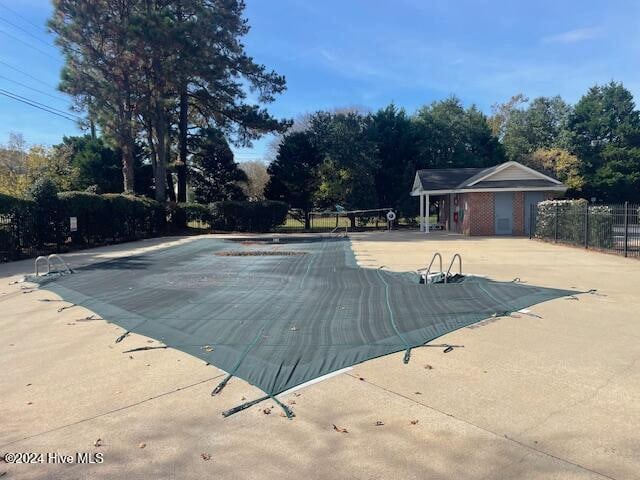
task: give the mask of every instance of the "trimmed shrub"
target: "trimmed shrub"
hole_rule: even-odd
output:
[[[567,243],[585,245],[585,237],[588,221],[588,245],[600,248],[611,248],[613,244],[613,216],[610,206],[590,206],[585,199],[578,200],[549,200],[538,203],[536,219],[535,236],[539,238],[549,239]]]
[[[48,178],[40,178],[28,189],[28,196],[33,202],[33,226],[34,242],[38,249],[43,248],[45,244],[52,244],[59,245],[61,233],[59,227],[60,205],[57,193],[57,186]]]
[[[163,231],[166,224],[166,210],[162,204],[154,200],[144,197],[137,197],[132,195],[116,194],[107,194],[100,196],[106,201],[105,217],[111,236],[114,240],[131,240],[155,235]]]
[[[212,218],[211,206],[195,203],[183,203],[179,204],[185,213],[186,221],[188,222],[195,221],[206,222],[210,222]]]
[[[31,247],[35,242],[35,234],[33,226],[33,213],[35,209],[35,205],[33,201],[23,199],[7,195],[0,194],[0,261],[5,261],[20,258],[23,246]]]
[[[211,220],[212,228],[225,231],[258,232],[265,232],[273,230],[276,226],[281,225],[285,220],[288,210],[288,206],[285,202],[273,201],[260,201],[256,202],[242,201],[222,201],[211,204]]]
[[[60,202],[61,217],[60,221],[63,233],[65,238],[70,236],[73,242],[85,245],[94,245],[102,242],[109,236],[110,232],[109,226],[107,220],[107,203],[103,197],[94,193],[84,192],[65,192],[58,195]],[[77,232],[70,232],[70,217],[77,217]]]

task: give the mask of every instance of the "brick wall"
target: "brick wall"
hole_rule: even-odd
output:
[[[476,192],[461,194],[461,208],[465,208],[462,229],[462,233],[469,235],[493,235],[495,231],[494,226],[494,194],[490,192]]]
[[[524,224],[524,198],[525,196],[524,192],[513,192],[513,235],[524,235],[525,231]]]

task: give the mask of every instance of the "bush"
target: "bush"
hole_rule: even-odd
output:
[[[45,177],[37,180],[29,189],[27,193],[29,198],[33,201],[33,231],[35,244],[38,248],[42,248],[46,244],[59,244],[61,232],[59,228],[60,206],[57,194],[57,188],[53,181]]]
[[[33,217],[35,206],[33,201],[22,199],[8,195],[0,194],[0,261],[4,261],[19,258],[21,254],[23,245],[30,246],[34,245],[35,241],[35,233],[33,227]]]
[[[222,201],[211,204],[211,224],[214,229],[229,231],[256,232],[264,232],[273,230],[276,226],[281,225],[285,220],[288,210],[288,206],[285,202],[273,201],[260,201],[256,202],[242,201]]]
[[[130,240],[155,235],[163,231],[166,224],[166,210],[162,204],[149,198],[122,194],[106,194],[101,196],[106,203],[105,216],[111,236],[114,240]]]
[[[60,203],[61,217],[60,221],[65,239],[69,235],[75,243],[80,243],[83,245],[94,245],[103,241],[110,233],[109,222],[105,221],[108,217],[107,207],[107,203],[103,197],[94,193],[84,192],[65,192],[58,195]],[[70,217],[77,217],[77,232],[70,232]]]
[[[607,206],[590,206],[585,199],[578,200],[551,200],[540,202],[537,209],[535,235],[540,238],[557,240],[563,242],[580,245],[585,245],[585,237],[588,221],[588,245],[600,248],[611,248],[613,244],[613,231],[612,227],[613,219],[611,208]]]

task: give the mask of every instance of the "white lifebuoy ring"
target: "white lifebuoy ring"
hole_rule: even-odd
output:
[[[396,215],[393,211],[389,211],[386,215],[387,220],[390,221],[394,221],[396,219]]]

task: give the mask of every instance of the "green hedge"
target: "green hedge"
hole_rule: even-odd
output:
[[[579,245],[585,245],[585,236],[588,232],[588,245],[600,248],[611,248],[613,244],[613,216],[610,206],[590,206],[585,199],[579,200],[552,200],[540,202],[537,207],[535,233],[535,237]]]
[[[183,230],[189,222],[196,221],[209,224],[213,229],[225,231],[261,232],[270,231],[284,222],[288,209],[287,203],[272,201],[251,202],[245,201],[226,201],[205,205],[191,203],[164,205],[148,198],[117,194],[100,195],[87,192],[66,192],[57,194],[45,182],[34,189],[31,201],[0,194],[0,261],[64,250],[71,246],[89,246],[133,240],[158,235],[166,231],[167,220],[175,230]],[[70,231],[70,217],[77,217],[77,231]]]
[[[288,206],[286,203],[277,201],[260,201],[256,202],[242,201],[222,201],[211,204],[211,223],[213,228],[217,230],[230,231],[253,232],[265,232],[270,231],[284,222],[288,211]]]
[[[29,246],[34,243],[34,217],[35,205],[33,201],[18,198],[2,194],[0,194],[0,261],[7,261],[13,259],[19,258],[22,251],[25,246]]]

